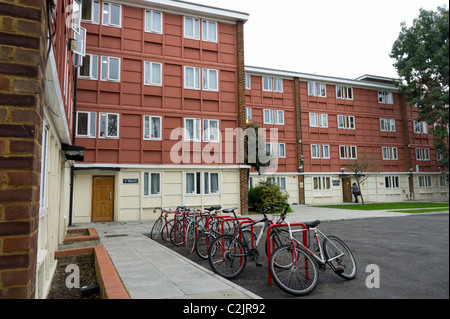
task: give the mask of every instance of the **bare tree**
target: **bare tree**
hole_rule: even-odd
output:
[[[356,180],[357,185],[360,192],[361,200],[363,205],[365,205],[364,199],[363,195],[361,191],[361,185],[372,175],[377,174],[379,165],[378,159],[366,157],[362,157],[364,158],[359,158],[352,161],[346,164],[349,171],[353,173],[353,176]]]

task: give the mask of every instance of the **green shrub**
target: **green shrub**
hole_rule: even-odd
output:
[[[266,183],[261,183],[257,186],[250,189],[248,195],[249,206],[255,209],[264,209],[273,205],[278,202],[286,202],[288,198],[288,193],[282,192],[279,186],[275,184],[268,182],[264,182]]]

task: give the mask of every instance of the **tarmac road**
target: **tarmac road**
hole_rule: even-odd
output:
[[[260,262],[264,265],[258,269],[253,261],[248,260],[246,270],[237,278],[231,281],[265,299],[334,299],[338,298],[359,299],[449,299],[449,214],[422,214],[412,216],[400,217],[355,219],[339,221],[324,221],[318,226],[325,234],[334,235],[344,240],[354,254],[359,269],[356,278],[350,281],[346,281],[335,274],[328,268],[324,272],[320,272],[318,286],[310,295],[298,297],[292,296],[282,291],[275,283],[268,285],[268,276],[267,260],[264,250],[264,239],[260,245]],[[208,262],[201,259],[194,253],[189,255],[186,248],[173,246],[170,242],[165,244],[160,239],[158,242],[210,270]],[[379,273],[379,288],[374,278]],[[371,286],[376,285],[372,288],[368,288],[367,283]]]

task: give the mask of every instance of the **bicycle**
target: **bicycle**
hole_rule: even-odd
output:
[[[153,212],[156,213],[159,209],[160,211],[160,215],[153,225],[150,234],[150,238],[152,239],[156,239],[159,234],[164,241],[169,241],[170,239],[170,231],[171,223],[173,223],[173,218],[172,220],[168,220],[168,215],[173,212],[169,210],[165,210],[160,207],[156,207]]]
[[[305,229],[292,230],[290,223],[285,220],[286,214],[286,208],[282,215],[282,220],[286,223],[289,233],[290,243],[276,248],[270,256],[269,263],[269,267],[270,273],[276,284],[284,291],[293,295],[305,295],[311,293],[316,287],[318,283],[318,269],[325,271],[327,263],[338,276],[348,280],[355,278],[357,270],[356,262],[352,253],[346,244],[340,239],[335,236],[327,236],[316,227],[321,223],[317,220],[312,222],[304,223]],[[296,232],[303,232],[305,231],[314,231],[314,235],[316,242],[314,245],[316,253],[312,251],[292,235]]]
[[[263,235],[272,223],[265,214],[269,209],[261,211],[264,217],[262,219],[255,221],[246,221],[244,226],[240,224],[235,212],[238,207],[228,209],[224,209],[223,213],[232,213],[238,226],[236,232],[222,235],[213,240],[209,249],[208,261],[213,271],[225,278],[230,279],[235,278],[243,272],[246,266],[247,257],[254,261],[257,267],[261,267],[263,265],[258,262],[259,254],[258,250],[253,247],[257,247]],[[264,225],[256,236],[256,240],[254,245],[252,245],[252,232],[248,237],[248,230],[253,226],[261,223]]]

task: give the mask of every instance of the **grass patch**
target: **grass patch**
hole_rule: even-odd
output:
[[[314,205],[315,207],[332,208],[339,209],[362,210],[368,210],[366,211],[375,210],[384,210],[413,209],[430,209],[440,207],[449,207],[449,203],[444,203],[414,202],[397,202],[392,203],[368,203],[364,205],[360,204],[351,204],[329,205]]]
[[[410,213],[421,213],[436,212],[440,212],[448,210],[448,208],[440,208],[435,209],[424,209],[404,210],[395,210],[390,212],[393,212]]]

